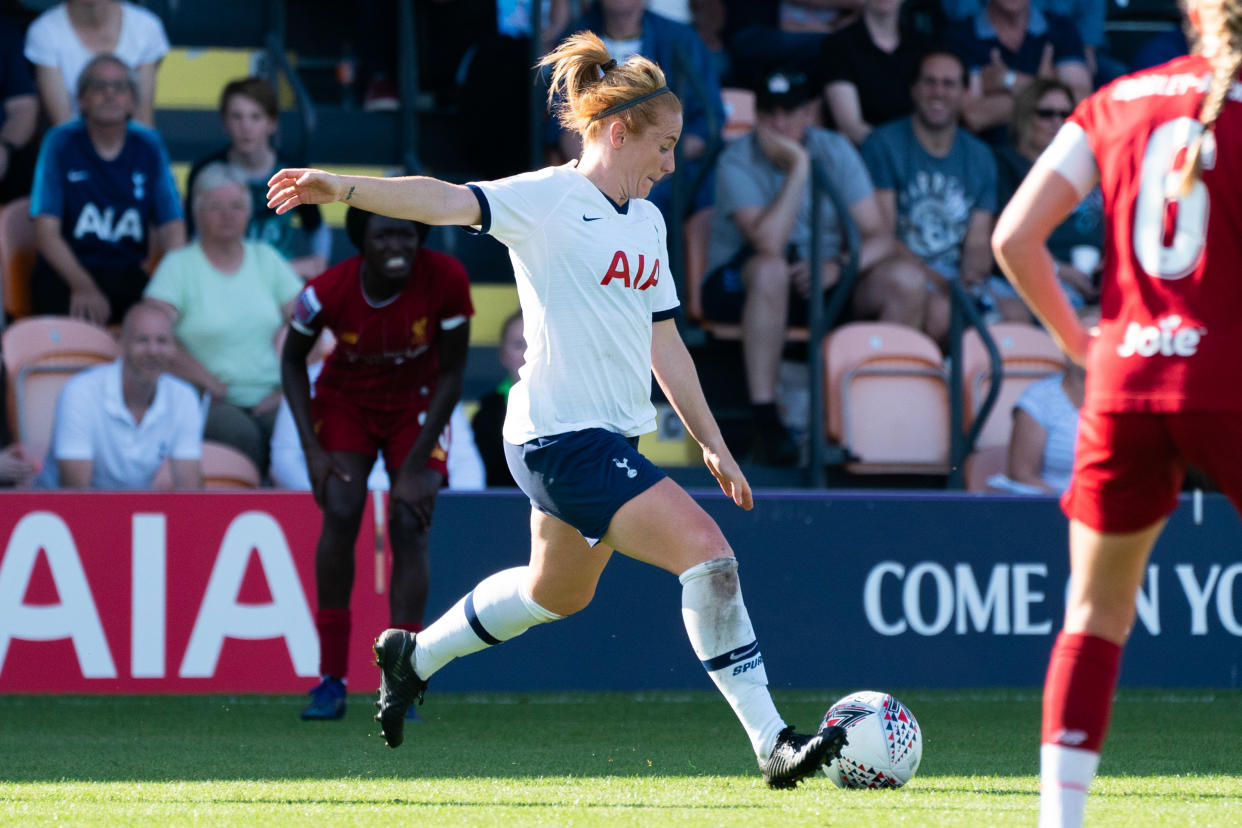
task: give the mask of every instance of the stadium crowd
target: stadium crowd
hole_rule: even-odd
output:
[[[1036,324],[996,269],[987,242],[996,216],[1078,100],[1130,68],[1109,46],[1106,3],[1039,0],[542,0],[541,46],[584,27],[596,31],[618,61],[638,52],[662,64],[672,79],[689,72],[678,174],[685,192],[677,199],[666,181],[651,194],[670,226],[684,229],[684,275],[677,276],[691,323],[739,323],[742,342],[732,376],[745,378],[753,425],[749,459],[758,464],[797,465],[805,426],[789,403],[781,368],[787,328],[805,324],[809,293],[811,161],[822,163],[861,236],[860,273],[841,321],[880,320],[918,329],[947,351],[949,285],[956,280],[973,296],[984,318]],[[67,0],[57,3],[9,2],[0,19],[0,199],[27,204],[37,256],[25,274],[5,250],[5,281],[27,280],[35,314],[63,314],[113,331],[129,355],[122,320],[139,302],[169,314],[176,353],[161,357],[169,373],[194,388],[202,404],[191,413],[205,440],[232,446],[253,461],[265,486],[305,477],[269,471],[274,426],[282,403],[278,348],[302,286],[333,265],[333,228],[313,205],[278,217],[264,202],[265,180],[287,162],[280,144],[278,91],[263,77],[232,78],[219,90],[220,148],[193,163],[185,192],[179,191],[156,122],[156,81],[171,44],[158,13],[123,0]],[[531,154],[524,135],[540,135],[547,161],[572,159],[579,148],[550,118],[544,131],[526,130],[521,86],[507,83],[527,63],[531,0],[495,0],[492,19],[444,41],[460,48],[433,57],[458,69],[427,76],[432,92],[457,97],[457,113],[480,176],[502,176],[523,170]],[[1089,196],[1052,239],[1060,280],[1076,307],[1089,309],[1097,300],[1102,227],[1098,196]],[[46,457],[32,457],[20,444],[10,402],[0,473],[4,485],[32,485],[41,465],[86,460],[55,439]],[[496,463],[495,433],[512,373],[484,403],[480,444],[490,486],[510,482]],[[392,60],[380,60],[351,82],[366,109],[392,108],[394,95]],[[836,288],[846,256],[840,222],[831,218],[821,226],[825,298]],[[471,440],[460,440],[478,403],[468,399],[453,418],[454,449],[473,470],[481,465]],[[497,149],[481,126],[500,112],[512,115],[516,136]],[[148,396],[130,416],[159,401],[159,385],[148,384]],[[87,482],[81,475],[44,474],[43,482]],[[1185,49],[1162,35],[1149,51]],[[464,470],[460,479],[480,486],[480,474]],[[496,376],[521,363],[507,355]],[[367,36],[393,38],[382,23]],[[152,486],[145,473],[124,485]],[[180,442],[176,461],[195,451]],[[390,55],[393,40],[370,51]],[[202,476],[176,474],[178,486]],[[19,321],[6,302],[7,324]]]

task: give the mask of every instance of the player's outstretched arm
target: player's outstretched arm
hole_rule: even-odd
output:
[[[477,199],[469,188],[424,176],[412,176],[396,178],[339,175],[322,170],[302,168],[287,168],[277,172],[269,179],[268,206],[281,215],[300,205],[341,202],[381,215],[417,221],[431,225],[475,225],[481,222],[481,210]]]
[[[749,510],[753,507],[752,493],[748,482],[724,441],[719,428],[705,400],[695,367],[673,319],[653,323],[652,368],[661,388],[691,435],[702,447],[705,463],[724,492],[741,508]]]

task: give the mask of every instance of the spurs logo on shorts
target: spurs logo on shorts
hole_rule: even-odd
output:
[[[631,468],[628,464],[628,458],[621,459],[613,458],[612,461],[619,469],[625,469],[628,478],[633,478],[637,476],[638,472],[636,469]]]
[[[1118,357],[1127,358],[1136,354],[1142,357],[1151,357],[1157,355],[1187,357],[1195,354],[1202,336],[1206,333],[1206,329],[1182,326],[1182,316],[1174,314],[1158,319],[1155,325],[1144,326],[1137,322],[1131,322],[1125,332],[1123,342],[1117,348]]]

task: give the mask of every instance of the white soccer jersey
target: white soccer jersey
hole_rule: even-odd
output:
[[[472,184],[483,211],[480,232],[489,233],[509,247],[525,324],[526,354],[519,381],[510,390],[503,437],[516,445],[538,437],[597,427],[632,437],[655,429],[655,409],[650,400],[652,321],[672,317],[679,306],[668,260],[665,223],[658,209],[644,199],[631,199],[623,212],[571,163],[495,181]]]

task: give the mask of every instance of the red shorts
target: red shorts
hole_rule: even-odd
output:
[[[421,432],[426,410],[424,406],[412,406],[392,411],[361,407],[342,397],[320,394],[311,399],[312,422],[321,447],[326,451],[342,451],[355,452],[373,458],[382,450],[390,481],[395,481],[401,465]],[[436,470],[447,480],[447,457],[449,435],[447,427],[432,452],[426,467]]]
[[[1188,464],[1204,472],[1241,512],[1242,508],[1242,412],[1103,413],[1081,409],[1072,483],[1060,500],[1066,516],[1102,533],[1135,533],[1170,515],[1175,509]]]

